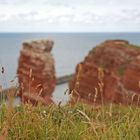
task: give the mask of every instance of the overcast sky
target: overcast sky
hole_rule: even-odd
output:
[[[34,32],[54,32],[58,31],[63,32],[121,32],[131,32],[140,31],[140,0],[0,0],[0,32]]]

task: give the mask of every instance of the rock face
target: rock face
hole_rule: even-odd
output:
[[[29,101],[33,104],[40,102],[46,105],[51,103],[53,102],[51,98],[52,94],[52,93],[54,90],[56,82],[55,72],[54,61],[51,51],[53,47],[53,41],[49,40],[41,40],[37,41],[27,42],[23,43],[23,47],[20,53],[19,63],[18,64],[18,68],[17,72],[18,76],[20,90],[19,91],[19,97],[20,95],[22,101],[24,102],[28,102]]]
[[[76,70],[74,77],[69,83],[70,91],[73,97],[71,101],[75,101],[80,100],[91,103],[101,103],[110,102],[127,104],[131,104],[131,103],[135,104],[140,105],[140,87],[139,83],[140,79],[140,47],[135,46],[130,44],[129,43],[128,41],[120,40],[108,40],[98,46],[94,48],[89,52],[88,56],[85,57],[84,61],[78,64]]]

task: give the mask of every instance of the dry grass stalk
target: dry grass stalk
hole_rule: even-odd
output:
[[[104,86],[104,72],[102,68],[98,68],[98,77],[99,83],[98,83],[101,96],[101,102],[103,106],[104,104],[103,94]]]

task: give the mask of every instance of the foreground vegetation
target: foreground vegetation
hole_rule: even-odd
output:
[[[8,139],[9,140],[140,140],[140,108],[133,106],[128,106],[114,105],[110,104],[103,107],[95,107],[87,105],[81,104],[77,104],[74,106],[67,105],[63,107],[59,105],[53,105],[46,107],[39,105],[37,107],[33,107],[28,104],[19,106],[15,108],[9,107],[3,104],[0,109],[0,140]]]

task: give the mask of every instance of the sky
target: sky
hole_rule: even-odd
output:
[[[140,0],[0,0],[0,32],[140,32]]]

